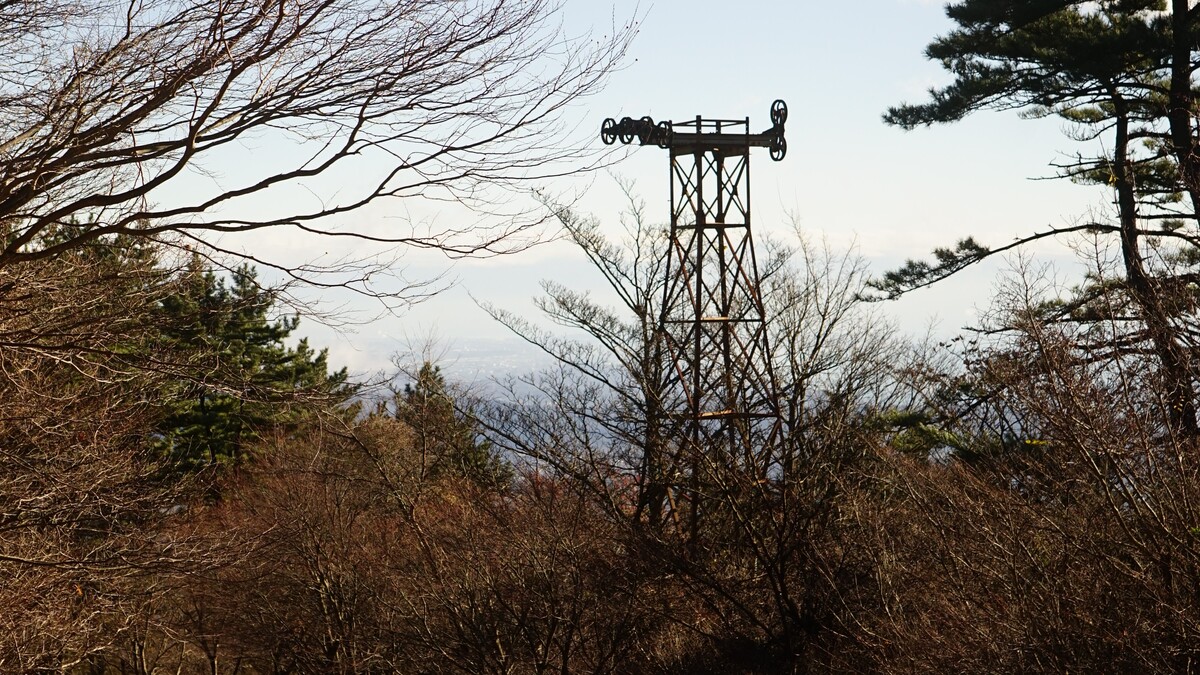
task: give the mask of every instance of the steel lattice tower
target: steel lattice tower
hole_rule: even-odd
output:
[[[769,452],[760,452],[778,434],[779,406],[773,373],[769,366],[769,345],[751,229],[750,188],[750,148],[767,147],[776,162],[786,155],[784,135],[787,107],[781,100],[771,106],[772,127],[763,133],[750,134],[749,120],[694,119],[683,123],[655,122],[650,118],[605,119],[601,129],[602,141],[656,145],[669,151],[671,186],[670,254],[660,325],[687,409],[673,413],[683,422],[684,436],[706,461],[719,460],[764,478],[771,472]],[[693,513],[703,487],[693,482]],[[693,467],[691,481],[698,481],[698,470]]]

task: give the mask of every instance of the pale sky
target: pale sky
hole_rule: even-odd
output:
[[[1105,191],[1061,181],[1029,180],[1054,173],[1049,164],[1079,149],[1056,119],[1023,121],[1013,113],[981,113],[955,125],[906,132],[883,125],[880,116],[889,105],[923,99],[926,88],[948,81],[939,66],[922,58],[924,45],[949,27],[940,2],[921,0],[860,0],[856,2],[660,0],[653,3],[566,0],[562,13],[566,30],[602,33],[633,14],[644,17],[625,67],[613,75],[604,91],[571,109],[571,122],[596,139],[603,118],[650,115],[657,120],[749,116],[753,127],[767,128],[769,102],[780,97],[789,104],[788,155],[782,163],[771,162],[765,151],[752,158],[754,229],[761,234],[790,232],[786,214],[794,214],[807,235],[826,238],[838,249],[855,247],[879,273],[971,234],[984,244],[1001,245],[1021,234],[1076,220],[1106,202]],[[580,257],[563,244],[550,244],[512,257],[455,263],[448,271],[458,285],[398,316],[383,318],[340,335],[306,320],[299,330],[317,345],[330,347],[333,362],[361,373],[385,367],[392,353],[404,351],[433,333],[448,343],[507,335],[473,304],[471,296],[529,314],[539,279],[550,278],[587,288],[595,282]],[[998,263],[969,272],[941,288],[919,292],[884,308],[906,331],[919,331],[932,320],[946,333],[970,323],[990,292]],[[639,148],[617,163],[612,171],[634,182],[652,217],[667,222],[667,154],[656,148]],[[613,178],[601,174],[545,185],[550,192],[585,193],[578,207],[614,224],[622,203]],[[416,254],[405,257],[406,275],[417,279],[448,268],[445,259]],[[414,217],[457,218],[425,203],[403,206]],[[1047,244],[1039,250],[1052,259],[1066,250]],[[332,306],[356,300],[323,297]],[[364,217],[388,218],[373,211]]]

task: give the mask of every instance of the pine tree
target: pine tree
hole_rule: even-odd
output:
[[[165,340],[192,350],[194,379],[180,384],[179,396],[162,425],[162,444],[172,459],[184,466],[238,460],[248,443],[265,431],[293,426],[305,415],[307,402],[338,403],[350,395],[345,368],[330,374],[326,349],[316,353],[304,338],[293,348],[284,344],[300,324],[297,316],[272,319],[277,297],[258,283],[255,270],[246,264],[233,270],[228,280],[218,276],[198,259],[193,259],[180,292],[161,302]]]
[[[1161,381],[1166,433],[1200,438],[1197,407],[1196,335],[1200,335],[1194,288],[1200,277],[1200,162],[1196,91],[1191,73],[1200,65],[1195,37],[1200,8],[1190,8],[1186,0],[1133,0],[963,0],[946,7],[957,28],[931,43],[926,53],[954,75],[953,84],[930,91],[929,102],[897,106],[885,113],[884,121],[905,128],[953,122],[979,110],[1018,110],[1030,117],[1057,115],[1076,127],[1075,138],[1101,142],[1099,153],[1060,167],[1063,178],[1112,190],[1115,219],[1086,222],[1030,235],[995,250],[966,237],[954,247],[934,250],[934,262],[914,261],[874,282],[875,288],[890,297],[933,283],[985,258],[1043,238],[1072,233],[1114,237],[1120,249],[1122,277],[1090,277],[1069,297],[1055,298],[1016,319],[1035,319],[1045,325],[1074,326],[1071,338],[1082,360],[1152,357],[1145,366],[1156,370]]]
[[[425,361],[413,381],[394,396],[395,416],[411,429],[413,448],[419,458],[422,477],[453,476],[466,478],[488,488],[505,488],[512,480],[512,467],[495,453],[490,442],[481,437],[479,426],[474,414],[468,410],[462,410],[449,388],[439,366]]]

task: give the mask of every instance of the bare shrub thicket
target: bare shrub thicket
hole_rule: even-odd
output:
[[[864,618],[863,635],[872,635],[890,668],[898,671],[1047,672],[1098,670],[1129,672],[1193,672],[1196,668],[1198,552],[1195,525],[1197,478],[1193,442],[1175,435],[1160,411],[1169,401],[1168,386],[1157,373],[1151,353],[1125,349],[1102,336],[1123,334],[1125,327],[1115,311],[1107,321],[1051,322],[1043,320],[1052,289],[1041,276],[1021,273],[1005,284],[990,320],[1003,328],[965,347],[965,367],[921,381],[931,408],[939,409],[939,462],[896,450],[914,447],[902,434],[882,458],[874,490],[861,502],[861,516],[879,524],[871,536],[885,611]]]
[[[176,594],[188,588],[196,571],[217,569],[253,550],[255,533],[236,538],[207,526],[208,504],[220,496],[217,465],[185,466],[172,456],[164,440],[171,429],[171,414],[196,391],[216,392],[271,409],[270,420],[293,425],[316,410],[330,410],[337,393],[275,377],[268,384],[248,361],[229,358],[231,337],[194,332],[216,310],[194,295],[197,270],[167,262],[162,248],[134,240],[111,238],[74,248],[54,257],[0,267],[0,456],[0,565],[5,581],[0,590],[0,670],[18,672],[76,667],[98,673],[113,668],[154,673],[155,663],[172,657],[161,628],[169,623],[163,608],[179,608]],[[292,369],[307,367],[312,354],[305,352],[289,362]],[[181,297],[199,301],[197,307],[167,306]],[[264,431],[262,422],[246,438]]]
[[[240,560],[197,574],[151,612],[157,629],[143,643],[157,645],[162,667],[193,672],[393,672],[472,673],[624,672],[648,657],[643,653],[655,638],[656,617],[647,607],[660,590],[642,582],[599,512],[565,485],[535,474],[521,477],[511,490],[495,491],[458,477],[423,478],[411,431],[395,420],[375,417],[339,431],[329,428],[277,440],[259,452],[265,458],[227,488],[222,503],[205,511],[204,527],[227,534],[242,552]]]
[[[0,589],[0,669],[16,671],[67,664],[105,647],[152,590],[145,582],[160,568],[172,568],[183,553],[157,534],[166,514],[188,497],[189,481],[162,481],[160,461],[148,450],[148,433],[160,413],[161,400],[186,357],[155,344],[158,328],[147,308],[173,289],[174,277],[157,269],[152,255],[128,249],[116,250],[101,246],[80,249],[46,261],[0,269],[0,440],[0,565],[5,582]],[[148,361],[165,364],[162,368],[145,367]]]
[[[842,496],[867,458],[865,411],[876,406],[900,405],[905,393],[888,374],[907,354],[854,298],[865,282],[862,263],[805,241],[794,251],[777,246],[763,266],[773,363],[780,381],[784,432],[772,446],[752,448],[777,468],[768,480],[736,461],[720,461],[721,449],[691,449],[680,437],[678,392],[669,385],[673,370],[658,332],[667,247],[665,232],[648,224],[636,201],[626,224],[626,242],[606,240],[596,222],[560,212],[566,230],[614,291],[619,304],[612,308],[561,284],[547,281],[541,306],[552,321],[582,333],[584,339],[562,338],[512,314],[493,309],[494,316],[557,360],[559,367],[512,382],[507,400],[483,415],[496,443],[531,465],[553,473],[604,511],[635,558],[653,572],[674,602],[662,609],[676,642],[674,651],[660,653],[657,666],[669,672],[789,672],[802,663],[844,663],[855,642],[844,627],[854,603],[870,604],[868,559],[840,514]],[[699,511],[684,509],[677,499],[697,499],[686,491],[689,484],[706,486]]]

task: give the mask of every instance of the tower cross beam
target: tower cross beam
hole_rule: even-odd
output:
[[[652,145],[671,150],[673,155],[709,152],[733,153],[746,151],[749,147],[767,147],[775,161],[781,161],[786,154],[785,125],[787,118],[787,105],[781,100],[776,100],[771,107],[772,127],[760,133],[749,134],[749,119],[737,120],[705,119],[699,117],[688,122],[655,121],[649,116],[638,118],[624,117],[619,120],[608,118],[601,124],[601,140],[609,146],[618,141],[628,145],[636,139],[640,145]]]

